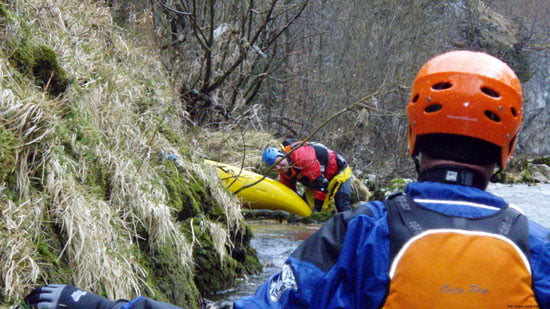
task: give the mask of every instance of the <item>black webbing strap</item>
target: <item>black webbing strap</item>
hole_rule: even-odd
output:
[[[514,242],[523,252],[529,258],[529,248],[528,225],[527,218],[515,209],[506,206],[494,214],[479,218],[468,218],[449,216],[437,212],[423,207],[414,202],[410,197],[404,194],[398,194],[388,198],[385,202],[388,212],[388,221],[390,233],[390,255],[392,261],[404,244],[412,237],[428,230],[435,229],[456,229],[472,231],[481,231],[494,234],[499,234],[505,236]]]

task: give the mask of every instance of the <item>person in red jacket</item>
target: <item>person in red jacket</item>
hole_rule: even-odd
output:
[[[351,181],[352,171],[346,161],[340,154],[320,143],[312,142],[306,142],[292,139],[283,141],[281,149],[270,147],[265,149],[262,156],[262,160],[266,165],[273,166],[280,176],[280,182],[284,184],[293,190],[297,191],[296,183],[299,182],[303,184],[305,188],[305,198],[308,203],[315,211],[328,210],[333,200],[337,211],[339,212],[351,209]]]

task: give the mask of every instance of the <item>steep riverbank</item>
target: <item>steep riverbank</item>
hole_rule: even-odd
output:
[[[75,285],[113,299],[129,299],[142,295],[188,307],[198,307],[202,297],[214,291],[229,288],[237,278],[257,272],[261,267],[250,243],[251,233],[241,214],[238,201],[222,187],[214,171],[203,165],[200,149],[192,147],[195,130],[185,123],[177,98],[177,94],[151,40],[115,24],[106,2],[52,1],[30,1],[3,1],[0,6],[0,196],[0,307],[19,304],[31,289],[46,283],[61,283]],[[171,153],[183,158],[181,164],[165,159]]]

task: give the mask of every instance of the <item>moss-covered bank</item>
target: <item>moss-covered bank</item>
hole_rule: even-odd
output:
[[[193,260],[195,264],[195,274],[194,281],[201,294],[207,296],[215,292],[229,288],[237,278],[261,271],[261,267],[255,251],[249,244],[252,237],[252,233],[244,221],[240,222],[242,229],[228,229],[229,234],[222,237],[231,240],[220,245],[217,232],[225,233],[220,227],[230,224],[224,211],[213,197],[208,184],[201,177],[185,175],[184,168],[172,161],[167,160],[162,174],[169,192],[170,199],[175,211],[174,215],[181,224],[181,230],[188,239],[193,239]],[[220,251],[219,245],[224,246]],[[208,233],[209,230],[214,232]]]
[[[129,38],[129,31],[113,25],[108,6],[103,2],[55,1],[3,1],[0,5],[0,170],[0,259],[0,307],[20,304],[22,299],[32,288],[47,283],[63,283],[75,285],[113,299],[142,295],[190,308],[197,308],[202,297],[232,285],[237,278],[259,271],[261,266],[250,243],[251,231],[247,228],[236,199],[222,187],[214,171],[202,164],[200,150],[184,146],[193,142],[180,114],[174,89],[150,41],[136,42]],[[164,153],[178,156],[179,162],[165,160]]]

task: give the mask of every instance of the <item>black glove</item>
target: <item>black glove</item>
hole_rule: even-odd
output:
[[[82,290],[74,286],[58,284],[51,284],[34,289],[25,299],[25,301],[31,308],[44,309],[57,309],[62,308],[81,309],[112,309],[115,303],[105,298],[88,291]]]
[[[322,175],[321,175],[313,181],[311,189],[312,188],[313,190],[320,191],[325,193],[329,192],[328,191],[329,180]]]

